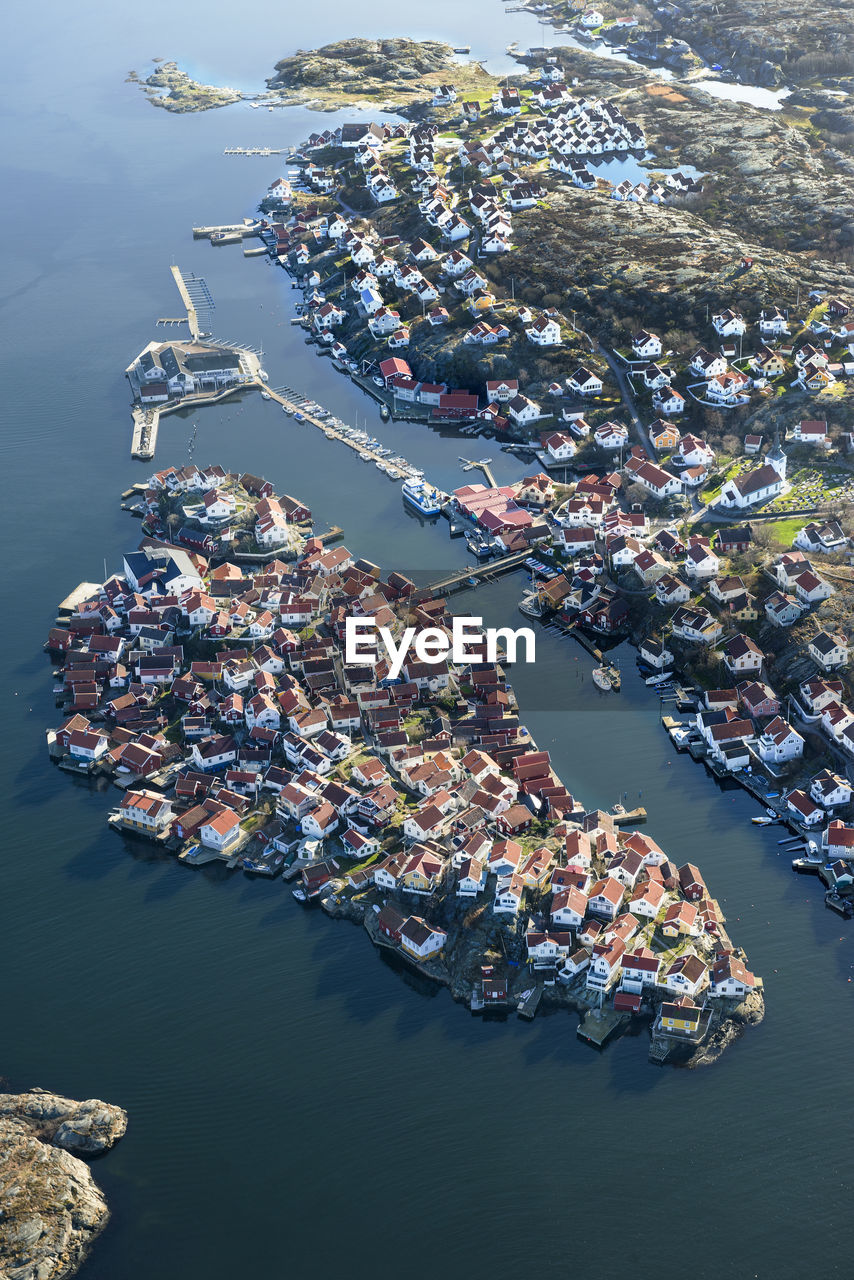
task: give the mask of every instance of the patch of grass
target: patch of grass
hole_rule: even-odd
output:
[[[775,541],[781,546],[790,547],[794,538],[805,523],[805,517],[796,517],[767,523],[763,526],[771,533]]]

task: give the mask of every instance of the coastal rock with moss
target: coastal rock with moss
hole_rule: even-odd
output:
[[[128,78],[140,84],[152,105],[177,113],[191,113],[230,105],[241,100],[244,95],[236,89],[203,84],[195,80],[174,61],[160,63],[156,70],[142,80],[134,74]]]
[[[110,1218],[107,1204],[86,1163],[79,1156],[96,1156],[110,1149],[126,1132],[127,1115],[121,1108],[96,1099],[79,1102],[37,1088],[21,1094],[0,1094],[0,1274],[6,1280],[60,1280],[75,1273],[94,1240]]]
[[[332,43],[311,51],[300,50],[275,64],[275,73],[267,82],[269,88],[282,102],[309,105],[317,109],[330,110],[359,103],[369,103],[378,109],[397,110],[432,101],[433,88],[451,82],[459,92],[488,91],[495,81],[478,63],[456,61],[452,46],[439,41],[421,41],[399,38],[371,40],[353,38]]]

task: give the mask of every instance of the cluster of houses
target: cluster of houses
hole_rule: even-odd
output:
[[[208,554],[232,544],[239,532],[251,530],[255,545],[266,550],[278,549],[287,554],[296,553],[305,545],[307,527],[311,524],[311,511],[302,501],[287,494],[276,494],[270,481],[250,473],[237,474],[226,472],[218,463],[205,466],[190,463],[180,468],[171,467],[154,473],[143,491],[140,505],[144,515],[144,528],[161,535],[165,533],[161,507],[165,499],[169,514],[185,521],[174,535],[176,541],[191,550]]]
[[[727,309],[712,316],[713,329],[722,340],[718,349],[698,348],[691,357],[684,372],[687,392],[698,402],[724,410],[748,404],[752,388],[762,390],[770,381],[783,378],[787,372],[795,374],[793,387],[804,392],[818,393],[831,386],[838,378],[854,371],[853,359],[832,362],[828,353],[805,341],[798,348],[779,344],[789,332],[788,316],[777,308],[762,309],[757,325],[762,339],[753,355],[735,356],[748,326],[743,315],[737,310]],[[670,417],[680,414],[686,409],[686,397],[673,385],[679,372],[662,361],[662,341],[655,333],[641,330],[632,336],[630,356],[623,356],[629,366],[629,376],[640,381],[645,390],[652,392],[652,404],[657,411]],[[820,422],[804,422],[793,438],[798,442],[829,447],[830,441],[826,422],[822,431]],[[832,332],[825,342],[828,348],[844,338]]]
[[[549,979],[571,984],[592,1003],[608,998],[623,1009],[675,1004],[690,1021],[714,997],[741,999],[759,985],[727,938],[721,913],[694,865],[675,866],[649,836],[621,833],[607,813],[584,814],[521,724],[501,668],[484,656],[459,666],[407,657],[393,679],[387,660],[348,662],[343,637],[348,617],[371,619],[397,633],[403,625],[450,629],[445,601],[419,596],[410,581],[309,539],[297,561],[246,569],[226,561],[213,567],[204,557],[150,538],[124,556],[121,570],[76,603],[45,646],[61,663],[63,720],[47,737],[52,756],[67,768],[110,775],[122,793],[111,820],[118,830],[155,839],[190,863],[213,857],[272,875],[293,862],[301,872],[304,894],[366,895],[384,939],[420,964],[434,959],[466,931],[466,904],[476,900],[488,909],[489,928],[504,927],[507,945]],[[152,490],[180,495],[201,487],[185,468],[158,473]],[[473,486],[456,500],[485,521],[496,502],[483,503]]]
[[[504,86],[494,94],[490,113],[501,121],[497,129],[466,131],[462,140],[442,141],[435,121],[396,124],[354,123],[313,135],[302,146],[306,157],[318,149],[338,148],[346,159],[334,169],[321,169],[306,158],[304,184],[324,193],[333,190],[344,169],[360,171],[376,205],[404,195],[423,221],[423,232],[408,243],[346,213],[301,208],[286,220],[264,219],[260,232],[272,255],[292,268],[306,290],[305,315],[315,336],[346,369],[361,371],[359,360],[347,349],[353,328],[393,351],[409,348],[413,323],[439,328],[463,319],[466,345],[485,348],[512,339],[520,324],[528,341],[539,348],[556,348],[565,341],[566,321],[553,307],[538,313],[499,296],[478,261],[513,249],[513,215],[534,208],[546,195],[536,178],[538,168],[565,173],[580,187],[601,185],[588,167],[593,157],[645,149],[643,128],[625,117],[616,101],[581,97],[566,84],[561,67],[548,63],[532,89]],[[810,336],[794,350],[785,345],[793,329],[788,313],[776,306],[763,307],[757,321],[759,346],[743,357],[740,345],[749,325],[737,307],[724,307],[710,318],[720,348],[696,350],[684,370],[685,386],[676,387],[677,371],[663,360],[661,339],[645,330],[635,335],[627,362],[634,385],[651,394],[653,410],[667,421],[685,412],[688,398],[726,410],[747,404],[753,392],[792,371],[797,390],[819,393],[848,371],[846,361],[831,360],[830,349],[839,340],[854,350],[854,327],[844,300],[826,297],[820,320],[812,320]],[[759,477],[737,479],[719,498],[723,506],[746,507],[778,495],[786,481],[766,466]],[[612,192],[619,199],[656,201],[697,191],[697,181],[683,173],[670,173],[657,182],[619,184]],[[593,400],[603,394],[603,379],[597,368],[582,365],[557,386],[553,394]],[[598,426],[595,442],[613,450],[624,444],[623,427],[608,423]],[[828,445],[830,434],[805,421],[798,442]],[[437,86],[433,95],[437,107],[456,102],[453,86]],[[482,118],[478,102],[460,103],[463,120],[473,124]],[[268,200],[288,202],[289,186],[283,178],[267,192]],[[679,481],[701,482],[688,466]],[[525,423],[508,413],[514,427]]]

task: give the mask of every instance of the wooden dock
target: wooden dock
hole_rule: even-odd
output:
[[[330,420],[321,418],[309,408],[305,408],[305,398],[291,388],[282,388],[274,389],[260,382],[256,384],[264,392],[292,415],[301,414],[300,425],[307,423],[322,431],[327,437],[347,446],[365,461],[390,465],[396,473],[389,478],[403,480],[407,473],[389,463],[387,458],[373,449],[341,433]]]
[[[171,267],[171,271],[187,313],[187,321],[192,339],[197,342],[201,334],[197,313],[180,268],[173,264]]]
[[[531,555],[530,548],[475,566],[461,569],[425,587],[420,588],[414,593],[413,600],[418,601],[448,594],[479,582],[489,581],[522,566]]]
[[[289,149],[285,148],[255,147],[246,148],[237,146],[239,147],[226,147],[223,151],[223,155],[233,155],[256,156],[268,157],[275,155],[288,154]]]
[[[131,456],[140,459],[148,460],[154,457],[159,427],[160,410],[158,406],[148,407],[134,406],[132,410],[133,426]]]
[[[520,998],[517,1007],[517,1012],[519,1016],[527,1019],[533,1019],[536,1013],[543,994],[543,984],[541,980],[534,988]]]
[[[463,471],[481,470],[488,484],[492,488],[497,488],[497,483],[490,467],[490,459],[475,460],[459,457],[459,461],[463,464]]]
[[[627,1015],[616,1012],[613,1008],[603,1007],[589,1010],[577,1028],[577,1036],[581,1039],[597,1048],[602,1048],[618,1029],[628,1021]]]
[[[181,410],[197,408],[206,405],[218,403],[238,392],[265,385],[259,382],[252,381],[247,383],[236,383],[213,394],[207,393],[185,396],[179,400],[158,406],[148,407],[136,406],[132,407],[133,425],[131,456],[149,461],[155,455],[160,418]]]
[[[81,603],[94,597],[100,590],[102,584],[83,581],[58,605],[58,615],[68,616],[75,613]]]
[[[647,818],[647,811],[642,805],[632,810],[626,812],[611,815],[614,825],[619,826],[639,824],[645,822]]]

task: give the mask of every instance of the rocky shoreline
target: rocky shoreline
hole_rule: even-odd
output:
[[[497,83],[478,62],[456,60],[452,46],[443,42],[393,38],[374,40],[350,38],[309,51],[301,50],[275,63],[273,75],[266,80],[266,91],[251,93],[197,82],[175,61],[159,61],[154,71],[143,77],[132,71],[126,81],[138,84],[154,106],[179,114],[203,111],[229,105],[242,100],[253,100],[253,105],[275,107],[300,105],[319,112],[332,112],[345,107],[411,115],[419,114],[431,106],[432,90],[450,81],[462,92],[488,94]]]
[[[84,1160],[107,1152],[126,1133],[127,1113],[119,1107],[96,1099],[78,1102],[36,1087],[21,1094],[0,1093],[0,1275],[5,1280],[62,1280],[78,1271],[91,1245],[110,1219],[107,1203]]]
[[[236,89],[203,84],[194,80],[174,61],[164,61],[159,64],[154,72],[143,78],[133,71],[127,78],[128,82],[138,84],[152,105],[176,113],[192,113],[227,106],[242,100],[244,95]]]
[[[378,931],[373,895],[365,894],[358,899],[344,897],[333,891],[320,899],[320,906],[329,917],[363,927],[376,948],[396,957],[409,971],[446,988],[454,1001],[472,1010],[472,995],[475,973],[481,962],[485,941],[477,929],[466,930],[464,945],[447,946],[439,957],[418,963],[401,951],[388,945]],[[666,1060],[668,1064],[691,1069],[713,1065],[732,1044],[751,1026],[757,1026],[765,1019],[764,993],[759,988],[741,1000],[718,1000],[715,1017],[705,1037],[699,1042],[689,1042],[673,1047]],[[544,1011],[575,1013],[581,1023],[589,1011],[598,1005],[598,996],[585,993],[584,976],[570,988],[560,983],[543,988],[540,1006]],[[655,1012],[645,1008],[639,1015],[625,1015],[612,1036],[649,1033]],[[524,989],[530,988],[533,978],[525,966],[519,969],[515,986],[508,985],[508,1000],[497,1013],[508,1017],[516,1010]]]

